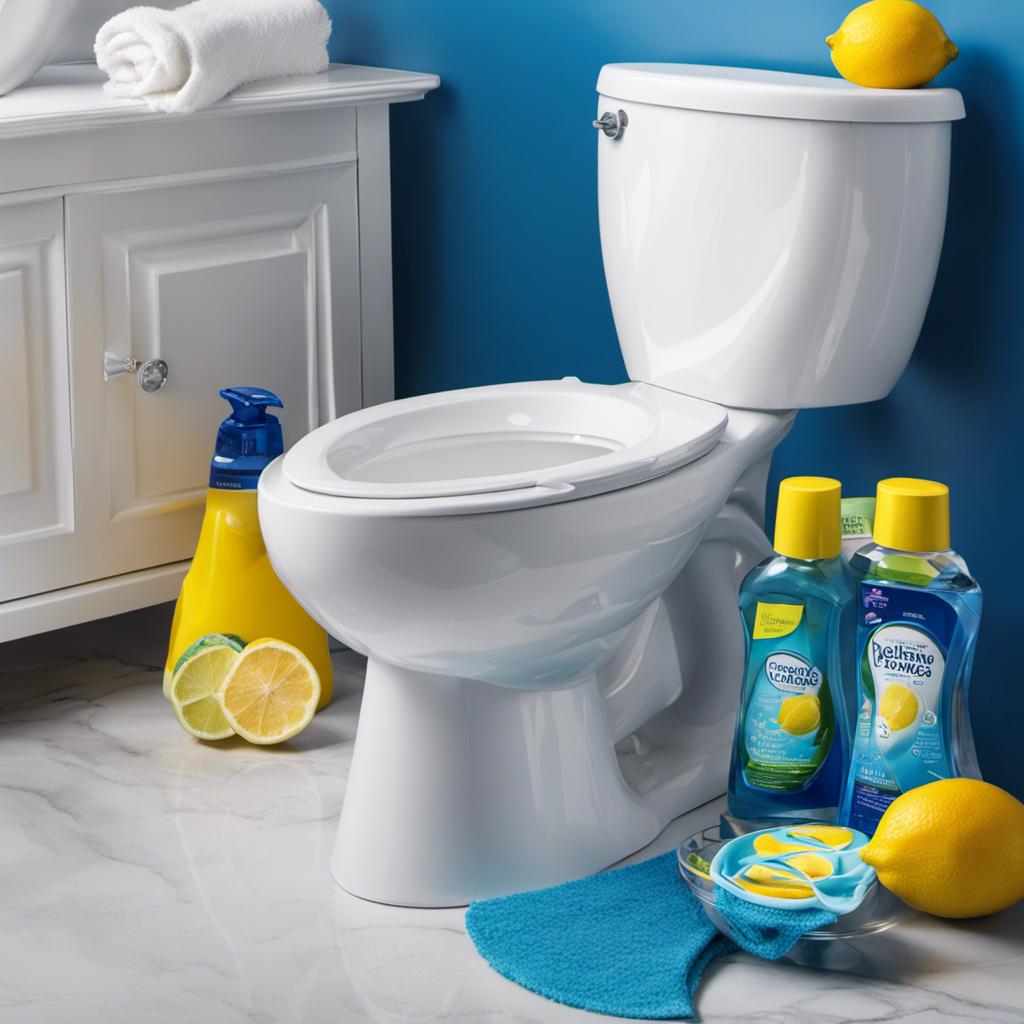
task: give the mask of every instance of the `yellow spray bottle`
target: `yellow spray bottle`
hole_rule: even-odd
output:
[[[247,643],[268,636],[294,645],[307,656],[321,677],[320,709],[331,700],[333,680],[326,631],[311,618],[279,580],[267,556],[257,516],[257,484],[261,471],[284,450],[279,419],[265,411],[268,406],[284,407],[280,399],[271,392],[256,387],[238,387],[219,391],[232,407],[232,414],[219,427],[205,510],[197,550],[183,584],[175,610],[164,677],[164,692],[167,696],[173,671],[181,655],[200,638],[212,633],[235,635]]]

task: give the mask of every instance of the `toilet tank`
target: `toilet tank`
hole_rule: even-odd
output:
[[[619,122],[599,134],[599,213],[605,273],[618,336],[630,378],[729,406],[765,409],[820,407],[872,401],[884,397],[900,377],[916,343],[934,283],[944,230],[948,189],[951,121],[965,116],[961,95],[953,89],[879,90],[861,88],[835,78],[697,65],[619,64],[602,68],[598,116],[613,113]]]

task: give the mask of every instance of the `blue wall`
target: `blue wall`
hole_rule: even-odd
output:
[[[396,107],[392,115],[397,387],[400,396],[509,380],[578,376],[597,383],[625,380],[603,280],[596,213],[595,81],[601,64],[626,61],[674,61],[728,64],[833,74],[823,38],[837,27],[856,0],[721,0],[717,2],[594,0],[325,0],[334,18],[332,59],[439,73],[443,85],[423,102]],[[1019,293],[1024,269],[1021,186],[1024,115],[1024,35],[1018,0],[937,1],[931,5],[962,53],[938,81],[964,93],[969,119],[956,125],[949,215],[944,253],[928,318],[910,369],[887,400],[858,408],[804,412],[775,459],[771,501],[778,478],[799,472],[841,478],[846,494],[872,493],[876,480],[893,474],[945,480],[952,488],[954,545],[967,557],[985,592],[986,608],[973,680],[972,713],[985,777],[1023,797],[1024,684],[1015,580],[1021,573],[1024,317]]]

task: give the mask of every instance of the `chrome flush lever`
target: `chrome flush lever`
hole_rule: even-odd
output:
[[[593,126],[602,130],[607,137],[617,139],[621,137],[628,123],[628,115],[621,109],[616,113],[609,111],[604,113],[600,119],[593,121]]]
[[[108,381],[113,378],[122,374],[131,374],[138,373],[137,382],[143,392],[151,394],[160,390],[166,382],[169,373],[167,363],[161,359],[152,359],[141,363],[130,356],[120,356],[107,350],[104,354],[104,379]]]

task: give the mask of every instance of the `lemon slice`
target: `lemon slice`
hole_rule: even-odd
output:
[[[830,876],[833,872],[833,864],[823,856],[815,853],[804,853],[786,857],[786,862],[815,881]]]
[[[885,690],[879,702],[878,712],[887,722],[890,728],[894,732],[902,730],[912,725],[916,720],[919,708],[917,695],[909,688],[900,684],[890,684]]]
[[[321,690],[319,676],[308,658],[294,646],[274,639],[262,639],[249,644],[239,656],[219,693],[220,705],[227,721],[235,732],[250,742],[264,745],[282,742],[294,736],[310,722],[316,709]]]
[[[212,646],[227,646],[232,648],[237,652],[241,652],[245,645],[245,641],[233,634],[227,633],[210,633],[193,642],[181,655],[177,660],[171,672],[165,669],[163,690],[165,697],[169,697],[171,680],[176,672],[201,649]]]
[[[760,895],[781,898],[800,899],[814,896],[814,891],[810,886],[802,883],[798,876],[786,871],[765,865],[756,864],[750,866],[744,872],[733,879],[738,886],[746,891]]]
[[[812,848],[809,844],[797,842],[787,843],[770,834],[764,834],[754,837],[753,844],[755,851],[762,856],[774,856],[791,852],[806,852]]]
[[[228,644],[216,644],[198,648],[190,657],[179,663],[170,683],[168,695],[179,722],[186,731],[200,739],[216,741],[230,736],[235,732],[225,716],[218,698],[218,693],[241,654]]]
[[[846,827],[831,825],[809,824],[794,827],[787,830],[787,835],[795,837],[805,837],[816,840],[834,850],[844,849],[853,842],[854,834],[852,830]]]

